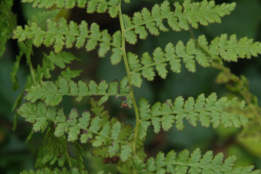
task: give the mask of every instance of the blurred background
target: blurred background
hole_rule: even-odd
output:
[[[15,111],[11,112],[14,102],[23,89],[29,72],[29,68],[26,63],[24,56],[18,72],[19,89],[15,91],[12,90],[12,84],[10,76],[11,70],[16,57],[19,53],[17,41],[11,39],[6,43],[4,52],[0,60],[0,174],[13,174],[18,173],[24,170],[34,169],[38,151],[41,147],[43,141],[44,135],[40,133],[34,134],[30,141],[26,142],[26,139],[31,131],[32,125],[26,122],[19,116],[16,130],[12,132]],[[173,149],[178,152],[184,149],[193,150],[199,147],[203,153],[209,150],[213,150],[215,154],[222,152],[227,156],[232,155],[237,155],[237,160],[236,165],[254,165],[261,170],[261,154],[251,152],[242,146],[237,142],[236,137],[240,130],[235,128],[226,129],[221,126],[216,129],[202,127],[202,126],[193,127],[185,122],[185,130],[179,131],[173,127],[170,131],[166,132],[161,131],[159,134],[155,134],[150,126],[148,130],[148,135],[145,141],[145,150],[149,158],[154,157],[159,151],[168,152]],[[203,68],[198,65],[196,73],[189,72],[183,67],[181,73],[177,74],[170,71],[164,81],[158,75],[152,83],[144,79],[144,80],[141,88],[135,88],[135,97],[138,99],[142,97],[146,98],[151,105],[158,101],[164,102],[168,99],[174,99],[179,96],[186,98],[190,96],[197,98],[202,92],[207,96],[213,92],[217,92],[218,98],[231,95],[223,86],[215,83],[215,79],[219,71],[211,68]],[[236,34],[238,39],[244,37],[252,38],[256,41],[261,41],[261,0],[253,0],[249,1],[245,0],[215,0],[216,4],[236,2],[236,9],[228,16],[222,17],[222,24],[211,24],[207,27],[201,26],[197,29],[192,29],[196,38],[202,34],[206,35],[209,41],[224,33],[230,34]],[[115,80],[121,80],[126,74],[123,62],[115,66],[110,65],[109,53],[104,59],[97,56],[97,50],[86,53],[85,49],[77,49],[73,48],[63,50],[71,52],[82,61],[74,61],[69,67],[74,70],[79,69],[83,69],[80,77],[74,80],[82,79],[84,81],[94,80],[98,82],[105,79],[108,82]],[[158,47],[165,48],[166,44],[170,42],[175,44],[181,39],[185,44],[191,36],[188,31],[174,32],[170,30],[169,32],[161,32],[159,36],[155,36],[149,35],[146,40],[139,40],[136,45],[127,45],[127,50],[139,55],[140,56],[145,52],[152,54],[153,50]],[[235,63],[226,63],[226,66],[230,67],[233,73],[246,76],[249,81],[250,90],[259,100],[259,104],[261,104],[261,62],[259,57],[248,60],[246,58]],[[80,23],[83,19],[90,23],[95,22],[99,24],[102,30],[106,28],[111,35],[120,28],[118,18],[111,18],[107,13],[101,14],[86,14],[86,9],[73,8],[73,9],[60,11],[59,16]],[[92,174],[102,169],[116,174],[116,164],[103,164],[103,159],[91,157],[91,146],[84,144],[84,162],[86,167]],[[15,0],[12,10],[16,15],[18,25],[24,26],[33,16],[40,12],[45,11],[45,9],[32,8],[30,3],[25,3]],[[135,125],[135,119],[133,110],[129,110],[124,108],[120,108],[120,102],[112,98],[105,104],[112,117],[117,116],[120,120]],[[144,7],[151,9],[154,4],[164,2],[161,0],[131,0],[130,4],[123,4],[122,8],[124,13],[132,16],[135,11],[139,11]],[[72,97],[64,97],[63,102],[61,104],[67,112],[74,107],[78,108],[79,112],[90,109],[88,97],[78,104]],[[41,47],[32,49],[34,53],[32,59],[34,68],[41,63],[43,56],[43,52],[47,54],[52,50],[41,45]],[[61,71],[57,70],[52,75],[54,81]]]

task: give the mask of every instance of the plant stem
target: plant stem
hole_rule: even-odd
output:
[[[133,148],[134,155],[136,151],[136,143],[138,136],[138,130],[140,122],[140,120],[138,108],[137,103],[136,103],[133,91],[132,85],[130,84],[131,72],[128,63],[125,47],[125,33],[126,31],[124,25],[123,19],[123,15],[121,9],[121,3],[120,3],[118,8],[119,10],[119,18],[122,35],[122,45],[121,49],[123,54],[123,59],[127,75],[129,84],[130,86],[130,90],[129,97],[132,99],[134,111],[135,111],[136,123],[134,133],[132,149]]]

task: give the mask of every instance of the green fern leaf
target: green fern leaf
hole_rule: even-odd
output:
[[[31,22],[28,27],[27,24],[23,30],[19,25],[14,32],[13,38],[18,39],[19,42],[28,39],[32,39],[35,46],[39,47],[42,43],[48,47],[54,44],[55,53],[60,52],[65,45],[67,48],[71,48],[75,42],[75,47],[80,48],[84,46],[89,51],[94,50],[100,41],[98,52],[100,57],[104,57],[111,48],[111,46],[115,48],[111,50],[113,54],[112,53],[111,59],[116,59],[113,64],[116,64],[120,62],[122,56],[122,52],[120,48],[121,42],[121,36],[118,30],[113,36],[112,44],[111,41],[111,37],[105,29],[100,33],[99,27],[96,23],[92,23],[90,27],[90,32],[88,29],[88,24],[83,20],[79,26],[75,22],[70,21],[69,26],[64,18],[61,18],[57,25],[55,21],[50,19],[47,20],[47,31],[41,29],[36,22]],[[86,39],[88,40],[85,46]]]
[[[100,105],[107,101],[109,96],[126,96],[128,95],[128,91],[124,91],[124,93],[120,92],[120,93],[115,89],[119,86],[119,82],[115,81],[109,85],[108,84],[104,81],[102,81],[98,86],[94,81],[90,81],[88,88],[87,85],[81,81],[78,82],[78,84],[70,80],[67,80],[63,78],[61,78],[55,83],[48,81],[44,81],[39,84],[34,85],[30,87],[27,92],[28,92],[25,98],[26,99],[32,102],[34,102],[39,99],[43,100],[47,105],[53,106],[59,104],[61,101],[63,96],[66,95],[73,96],[77,96],[76,100],[79,101],[85,96],[99,95],[104,96],[99,100],[99,105]],[[109,90],[107,90],[108,86],[109,86]]]
[[[209,45],[204,35],[199,37],[196,44],[194,39],[190,39],[185,47],[182,41],[179,41],[175,48],[172,43],[167,44],[165,48],[165,54],[159,47],[154,50],[152,60],[148,53],[144,53],[141,58],[141,65],[137,55],[132,53],[128,53],[128,59],[133,78],[133,85],[139,87],[140,87],[142,82],[141,75],[148,80],[153,80],[155,76],[154,69],[154,65],[160,77],[164,79],[169,71],[166,68],[168,62],[170,65],[170,69],[174,72],[179,73],[181,69],[180,58],[182,58],[186,68],[192,72],[196,72],[195,59],[201,66],[206,67],[210,66],[211,59],[219,56],[226,61],[237,61],[238,58],[249,58],[252,56],[256,56],[261,53],[261,46],[260,42],[254,42],[250,39],[245,38],[241,39],[237,42],[235,35],[232,35],[228,41],[227,35],[223,35],[214,39]]]
[[[76,141],[80,133],[80,139],[82,143],[86,143],[86,142],[91,140],[93,146],[98,147],[102,146],[105,144],[111,144],[107,150],[107,151],[110,156],[115,154],[118,149],[121,149],[120,156],[123,161],[125,161],[130,157],[132,152],[132,148],[128,144],[128,140],[131,135],[131,127],[125,125],[120,123],[113,118],[110,122],[105,118],[101,119],[101,117],[97,116],[91,119],[90,118],[90,114],[87,112],[82,113],[82,117],[78,118],[78,113],[76,109],[72,109],[69,115],[69,118],[67,119],[63,112],[63,110],[61,109],[57,111],[55,107],[49,107],[45,106],[42,102],[36,103],[26,103],[18,109],[18,113],[23,117],[29,122],[33,124],[33,131],[43,131],[46,129],[46,125],[51,121],[55,123],[56,126],[54,134],[55,136],[60,137],[64,136],[66,133],[68,134],[67,141]]]
[[[146,133],[147,128],[151,123],[154,127],[155,133],[159,132],[161,126],[165,131],[170,129],[175,122],[177,127],[180,131],[184,128],[183,121],[184,117],[191,125],[196,126],[198,122],[201,122],[202,126],[209,127],[211,122],[215,129],[220,123],[227,127],[233,126],[238,127],[243,126],[247,124],[248,120],[242,113],[235,111],[240,110],[244,110],[244,100],[243,104],[237,101],[237,99],[235,98],[229,101],[224,97],[218,100],[216,94],[212,93],[207,99],[202,93],[195,102],[193,98],[189,97],[187,101],[184,102],[184,99],[181,97],[176,98],[175,102],[173,103],[169,100],[162,104],[158,103],[154,104],[151,108],[147,101],[144,98],[140,99],[139,106],[140,104],[139,110],[141,121],[139,129],[140,129],[140,137],[142,138]]]
[[[151,34],[155,35],[159,35],[159,30],[166,32],[169,29],[162,23],[165,18],[172,29],[176,31],[185,30],[189,30],[190,25],[194,28],[198,28],[198,22],[202,25],[207,25],[210,23],[220,23],[221,21],[220,17],[227,15],[235,8],[235,3],[228,4],[216,5],[214,1],[209,1],[205,0],[202,2],[190,2],[190,0],[185,0],[182,6],[178,2],[174,3],[175,7],[175,11],[173,13],[170,9],[170,5],[168,1],[164,1],[161,5],[155,4],[150,12],[147,8],[143,8],[141,12],[135,12],[132,19],[125,15],[123,18],[125,25],[126,31],[125,35],[126,37],[126,41],[134,45],[137,41],[137,36],[138,34],[140,39],[144,39],[149,35],[145,28],[146,27]]]
[[[190,155],[189,150],[184,150],[178,154],[177,158],[175,151],[170,151],[165,157],[163,153],[159,152],[155,160],[152,158],[148,159],[147,164],[147,173],[173,173],[184,174],[188,173],[192,174],[209,173],[213,173],[234,174],[257,174],[261,171],[257,170],[253,171],[253,166],[243,167],[233,167],[235,161],[235,157],[228,157],[223,163],[223,155],[221,154],[216,155],[213,160],[213,152],[210,151],[206,152],[201,158],[201,153],[199,149],[197,149]]]
[[[213,40],[209,46],[209,51],[210,55],[215,57],[219,55],[220,55],[220,57],[226,61],[237,61],[237,58],[250,58],[251,56],[255,56],[255,57],[259,54],[261,54],[261,46],[260,42],[254,42],[254,44],[252,39],[243,38],[238,41],[237,40],[236,35],[231,35],[229,39],[228,40],[228,35],[224,34],[219,37],[217,37]]]

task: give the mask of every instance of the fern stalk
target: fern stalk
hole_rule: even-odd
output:
[[[122,47],[123,59],[127,75],[129,84],[130,86],[130,95],[129,93],[131,100],[132,98],[133,104],[133,109],[134,107],[136,121],[134,133],[133,144],[132,146],[134,154],[136,153],[136,143],[138,136],[138,128],[140,123],[140,119],[139,114],[138,107],[136,103],[133,91],[133,87],[130,81],[131,76],[131,72],[129,66],[126,53],[125,44],[125,39],[122,39]],[[123,19],[123,15],[120,6],[121,8],[121,3],[120,1],[119,8],[119,17],[121,30],[122,34],[122,38],[125,38],[125,30],[126,32],[124,25]]]

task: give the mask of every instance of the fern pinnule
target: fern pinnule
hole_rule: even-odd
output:
[[[140,138],[144,138],[146,134],[147,127],[152,124],[154,126],[154,130],[157,134],[161,128],[166,131],[170,129],[175,122],[177,129],[181,130],[184,128],[183,121],[184,117],[191,125],[196,126],[197,122],[201,122],[202,126],[209,127],[212,122],[214,129],[221,124],[225,127],[232,127],[230,126],[238,127],[246,125],[248,123],[248,119],[243,115],[242,116],[243,112],[240,114],[233,110],[244,110],[245,106],[245,101],[240,102],[235,98],[229,101],[224,97],[218,100],[216,95],[217,94],[213,93],[205,99],[204,94],[199,95],[195,103],[194,98],[190,97],[185,101],[183,97],[177,97],[174,102],[168,100],[164,103],[156,102],[151,108],[147,101],[143,98],[140,99],[139,104],[139,109],[141,120],[141,125],[143,128],[140,132]]]
[[[135,12],[132,19],[126,15],[123,15],[123,18],[126,30],[125,37],[127,42],[134,45],[137,41],[137,36],[138,34],[140,39],[145,39],[148,35],[147,29],[152,35],[159,35],[159,31],[168,31],[168,28],[163,24],[163,20],[167,19],[169,26],[175,31],[185,30],[189,30],[190,25],[194,28],[198,28],[198,22],[202,25],[207,25],[210,23],[220,23],[221,21],[220,17],[227,15],[235,8],[235,3],[228,4],[216,5],[214,1],[209,1],[205,0],[202,2],[195,2],[191,3],[190,0],[185,0],[182,7],[177,1],[175,4],[175,10],[173,13],[170,9],[170,5],[168,1],[164,1],[161,5],[155,4],[150,12],[147,8],[143,8],[141,12]],[[147,31],[145,28],[146,25]]]

